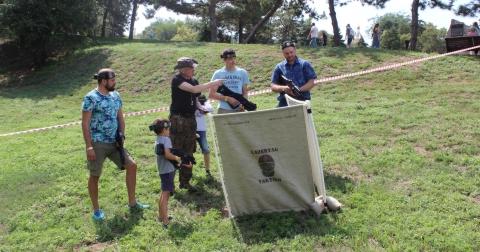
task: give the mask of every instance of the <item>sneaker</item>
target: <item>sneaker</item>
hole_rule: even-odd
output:
[[[132,211],[137,211],[147,209],[150,207],[148,204],[144,204],[140,203],[137,201],[134,206],[129,206],[131,212]]]
[[[95,211],[94,212],[92,216],[92,219],[95,221],[101,221],[105,220],[105,216],[104,212],[100,209],[99,209]]]

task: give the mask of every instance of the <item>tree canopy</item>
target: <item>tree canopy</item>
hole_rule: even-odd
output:
[[[456,11],[456,14],[464,16],[469,16],[473,17],[479,14],[480,14],[480,1],[476,0],[471,0],[471,2],[464,4],[460,5]]]

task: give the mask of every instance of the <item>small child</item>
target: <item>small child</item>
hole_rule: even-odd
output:
[[[171,218],[168,215],[168,202],[170,195],[174,190],[175,167],[169,160],[180,162],[181,158],[172,154],[171,151],[172,145],[170,137],[169,139],[171,125],[169,120],[161,119],[156,119],[149,128],[156,133],[155,150],[157,161],[157,166],[161,182],[161,192],[158,205],[159,207],[158,220],[162,222],[164,228],[168,228],[168,225]]]
[[[200,95],[198,98],[197,110],[195,112],[196,121],[197,125],[197,131],[196,131],[199,136],[197,139],[203,154],[204,159],[204,163],[207,176],[208,179],[212,179],[210,171],[210,158],[209,153],[210,153],[208,144],[207,139],[206,132],[207,128],[205,118],[205,114],[209,113],[213,111],[213,107],[212,106],[207,99],[205,95]]]

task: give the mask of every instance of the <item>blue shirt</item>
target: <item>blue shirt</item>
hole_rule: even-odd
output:
[[[114,143],[118,124],[117,115],[122,106],[122,101],[118,92],[116,91],[110,92],[106,95],[101,94],[96,88],[87,94],[83,99],[82,108],[83,112],[92,112],[90,124],[90,129],[91,137],[93,142]]]
[[[275,84],[282,84],[281,75],[283,75],[292,80],[296,86],[301,87],[306,84],[309,80],[318,78],[311,64],[307,61],[297,57],[294,63],[290,65],[286,60],[284,60],[276,65],[272,75],[271,82]],[[280,94],[277,99],[279,100],[280,104],[286,106],[286,102],[284,94]],[[309,90],[308,92],[303,92],[304,97],[308,100],[311,98]]]
[[[224,67],[214,72],[211,81],[219,79],[226,79],[223,83],[229,89],[236,93],[241,94],[243,93],[243,87],[250,83],[249,77],[247,71],[241,68],[237,67],[236,66],[235,70],[230,71]],[[219,108],[228,110],[232,110],[228,103],[224,101],[219,101]]]

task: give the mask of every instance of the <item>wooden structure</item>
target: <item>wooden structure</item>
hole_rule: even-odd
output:
[[[449,31],[449,37],[445,38],[447,52],[450,52],[459,50],[471,47],[480,45],[480,36],[465,36],[465,25],[462,23],[458,23],[454,24],[451,24]],[[475,49],[471,51],[475,51],[476,55],[479,49]]]

